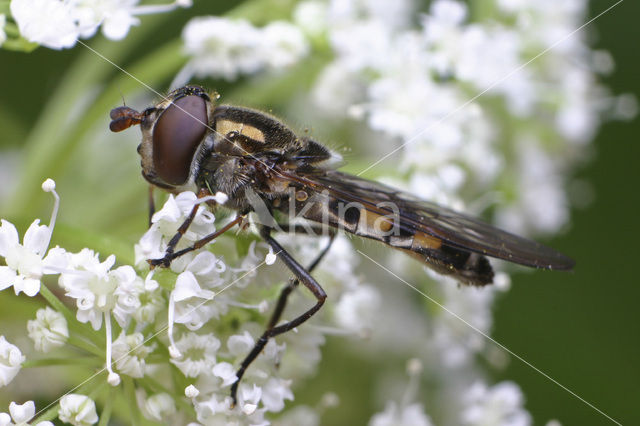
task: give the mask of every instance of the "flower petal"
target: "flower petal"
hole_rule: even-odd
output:
[[[38,0],[12,0],[10,6],[12,15],[18,25],[21,35],[31,42],[38,43],[53,49],[59,49],[71,47],[75,44],[78,34],[78,30],[71,16],[69,2]]]
[[[70,258],[69,257],[69,253],[64,249],[56,246],[48,251],[48,252],[42,263],[43,268],[42,270],[43,274],[56,274],[66,269],[69,269]]]
[[[18,404],[12,401],[9,406],[9,410],[14,422],[18,423],[25,423],[29,421],[35,414],[35,403],[32,401],[28,401],[21,405]]]
[[[102,31],[105,37],[111,40],[121,40],[126,36],[131,26],[138,25],[140,20],[131,15],[127,10],[119,10],[109,16],[105,19],[102,25]]]
[[[31,278],[24,278],[18,285],[14,285],[14,289],[18,295],[20,291],[24,292],[27,296],[32,297],[38,294],[40,289],[41,283],[39,279]]]
[[[176,302],[182,301],[192,297],[197,297],[207,299],[211,299],[214,297],[215,293],[209,290],[203,290],[200,286],[193,273],[189,271],[187,271],[180,274],[177,279],[173,293],[173,297]]]
[[[17,275],[14,270],[6,266],[0,266],[0,291],[5,289],[11,286],[15,283]]]
[[[44,255],[47,249],[51,236],[51,232],[48,226],[44,225],[39,225],[40,220],[36,219],[30,226],[25,233],[23,241],[24,241],[23,246],[32,252],[40,256]]]
[[[19,238],[17,230],[13,224],[3,219],[2,218],[0,228],[0,256],[6,257],[8,253],[14,246],[19,244]]]

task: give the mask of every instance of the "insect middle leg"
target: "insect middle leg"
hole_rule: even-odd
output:
[[[237,379],[231,387],[231,395],[234,407],[237,402],[237,390],[240,382],[246,370],[262,351],[270,338],[291,330],[306,321],[318,311],[326,299],[326,294],[322,288],[310,274],[328,252],[334,240],[335,233],[331,233],[329,242],[306,270],[287,252],[280,245],[277,241],[270,236],[271,228],[262,228],[261,235],[274,250],[278,256],[295,275],[282,290],[266,329],[242,363],[236,374]],[[290,293],[299,285],[300,281],[313,293],[317,300],[316,304],[311,308],[296,318],[279,326],[275,327],[286,305]]]

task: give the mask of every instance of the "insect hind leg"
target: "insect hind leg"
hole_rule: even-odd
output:
[[[263,228],[260,233],[272,247],[280,258],[295,275],[282,290],[266,329],[254,346],[250,353],[246,356],[236,374],[237,378],[230,389],[234,407],[237,402],[237,389],[242,378],[247,369],[265,347],[269,339],[292,329],[303,323],[316,313],[324,303],[327,295],[322,288],[310,274],[320,262],[328,252],[334,240],[335,233],[330,234],[330,239],[326,247],[322,250],[306,270],[271,237],[269,228]],[[293,320],[276,327],[288,300],[289,295],[299,285],[300,281],[316,296],[317,301],[314,306]]]

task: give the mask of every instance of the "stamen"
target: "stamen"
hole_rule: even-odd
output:
[[[221,192],[216,192],[216,194],[198,198],[193,202],[193,205],[200,204],[201,204],[208,201],[214,201],[218,204],[224,204],[228,200],[228,196],[225,193]]]
[[[55,190],[56,185],[54,180],[47,178],[42,184],[43,191],[52,193],[54,197],[54,205],[49,225],[49,238],[46,245],[46,249],[44,253],[48,250],[56,220],[59,208],[60,200],[59,196]]]
[[[120,376],[112,370],[112,331],[110,313],[109,311],[104,312],[105,327],[106,333],[106,367],[108,372],[109,372],[107,380],[108,383],[113,386],[117,386],[120,382]]]
[[[199,395],[200,391],[192,384],[185,388],[185,396],[192,399],[197,397]]]
[[[169,351],[171,358],[180,358],[182,355],[175,343],[173,336],[174,323],[175,315],[175,302],[173,293],[172,291],[169,298],[168,313],[168,337],[170,342]]]

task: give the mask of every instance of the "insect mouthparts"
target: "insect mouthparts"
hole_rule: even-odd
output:
[[[119,132],[124,130],[132,126],[139,124],[142,120],[144,114],[126,106],[121,106],[116,108],[115,108],[110,111],[110,117],[112,120],[109,125],[110,130],[113,132]]]

